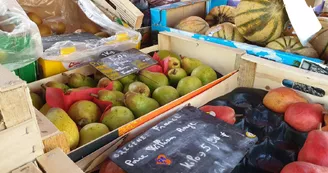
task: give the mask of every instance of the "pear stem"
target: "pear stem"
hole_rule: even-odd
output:
[[[100,97],[96,94],[92,93],[89,95],[96,98],[98,98]]]

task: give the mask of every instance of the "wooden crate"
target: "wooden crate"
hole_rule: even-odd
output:
[[[0,80],[0,151],[0,168],[1,172],[8,172],[33,160],[37,157],[43,154],[43,146],[34,110],[26,82],[20,79],[11,72],[0,65],[0,73],[2,76]]]
[[[259,58],[254,56],[245,54],[236,60],[235,63],[237,70],[231,76],[220,83],[169,111],[136,128],[127,134],[123,140],[117,141],[110,143],[112,147],[107,150],[106,154],[108,156],[120,146],[128,142],[160,122],[161,121],[169,117],[177,111],[188,105],[200,107],[212,100],[224,95],[239,87],[246,87],[268,90],[284,86],[283,81],[287,79],[292,81],[295,83],[303,84],[324,90],[324,95],[318,96],[309,93],[309,90],[299,90],[295,88],[294,90],[309,100],[310,102],[323,104],[326,110],[328,107],[328,76],[296,68],[293,68],[289,66]]]
[[[121,18],[130,25],[134,29],[140,29],[143,21],[144,14],[132,3],[128,0],[92,0],[93,3],[106,15],[111,19],[113,15],[117,16]]]
[[[104,160],[103,154],[110,146],[108,143],[119,137],[125,137],[123,136],[135,128],[157,117],[157,116],[173,109],[177,106],[216,85],[232,74],[231,73],[235,67],[235,61],[245,53],[243,50],[236,49],[218,45],[217,44],[201,41],[187,37],[183,37],[176,34],[168,33],[161,33],[159,36],[159,44],[160,45],[141,50],[146,53],[153,51],[167,49],[165,50],[170,50],[179,54],[200,59],[205,64],[207,64],[225,76],[193,92],[155,110],[144,116],[139,118],[134,121],[123,126],[97,139],[86,145],[76,149],[68,154],[71,159],[78,164],[78,166],[84,170],[91,170],[100,162]],[[38,81],[29,84],[29,88],[34,92],[41,90],[41,85],[49,81],[57,81],[66,82],[67,79],[61,74]],[[66,72],[68,74],[76,72],[81,73],[85,75],[89,75],[95,72],[94,68],[89,66],[85,66],[74,70]],[[84,159],[80,159],[82,155]],[[43,139],[44,142],[47,139]],[[42,127],[41,131],[43,131]]]

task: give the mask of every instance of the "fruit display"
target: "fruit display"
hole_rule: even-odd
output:
[[[61,74],[66,83],[48,80],[42,84],[42,91],[39,93],[31,93],[33,105],[54,123],[57,128],[65,133],[70,144],[71,150],[84,145],[130,122],[151,112],[156,109],[173,101],[197,89],[214,81],[221,76],[209,66],[204,64],[200,60],[189,57],[181,57],[174,53],[166,50],[154,52],[153,57],[158,63],[158,64],[126,76],[114,81],[111,80],[99,72],[86,76],[80,73]]]
[[[206,24],[203,19],[197,16],[190,16],[180,21],[174,28],[185,31],[223,39],[233,41],[244,43],[244,42],[281,51],[324,60],[328,60],[327,35],[328,18],[321,16],[317,18],[321,24],[323,29],[314,36],[306,46],[303,46],[300,42],[289,20],[283,1],[279,0],[263,0],[255,1],[241,0],[236,7],[222,5],[214,7],[205,18]]]

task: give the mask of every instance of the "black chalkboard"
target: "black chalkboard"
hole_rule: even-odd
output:
[[[177,173],[230,173],[234,168],[243,158],[247,152],[257,141],[257,136],[247,137],[245,132],[234,126],[226,123],[192,106],[187,106],[167,119],[158,124],[117,150],[111,155],[111,159],[123,169],[129,173],[160,173],[164,172]]]
[[[110,55],[101,59],[96,62],[91,62],[89,63],[99,71],[112,80],[116,80],[123,77],[133,73],[135,73],[143,69],[153,65],[157,64],[157,61],[155,60],[147,54],[144,53],[136,49],[130,49],[130,50],[119,52],[115,52],[112,54],[108,54]],[[107,54],[101,54],[102,57]]]

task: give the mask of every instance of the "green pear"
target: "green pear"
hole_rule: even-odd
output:
[[[180,80],[177,87],[177,90],[180,96],[183,96],[201,87],[202,87],[202,83],[201,80],[196,77],[192,76],[187,76],[189,77],[186,77]]]
[[[112,102],[112,106],[123,106],[124,104],[124,94],[121,92],[117,91],[101,90],[97,93],[99,94],[96,96],[99,100]],[[93,96],[95,96],[94,94]]]
[[[178,59],[179,61],[180,59],[180,57],[176,54],[170,51],[166,50],[162,50],[158,51],[158,54],[161,60],[165,59],[167,57],[174,57]]]
[[[149,87],[145,84],[141,82],[137,81],[132,83],[131,83],[128,88],[128,91],[138,93],[145,96],[149,97],[150,95],[150,91]]]
[[[69,117],[65,111],[59,108],[51,108],[46,115],[46,116],[58,129],[64,133],[66,137],[69,144],[71,150],[75,149],[78,145],[79,141],[79,131],[77,126],[73,120]]]
[[[181,68],[173,68],[175,69],[170,69],[168,72],[168,77],[171,85],[173,86],[177,86],[178,82],[183,78],[187,76],[187,74],[185,70]]]
[[[80,131],[80,139],[79,146],[82,146],[104,135],[110,132],[110,131],[106,125],[101,123],[92,123],[85,125]]]
[[[44,115],[46,115],[51,108],[46,102],[39,111]]]
[[[127,84],[125,85],[124,86],[123,93],[126,94],[129,90],[129,85],[131,84]]]
[[[40,109],[41,109],[44,104],[44,102],[42,98],[37,94],[32,92],[31,91],[30,96],[32,100],[32,103],[35,108],[39,110]]]
[[[113,90],[117,91],[121,91],[122,93],[123,89],[123,86],[121,82],[114,80],[116,81],[112,81],[109,78],[105,77],[103,78],[101,78],[98,83],[97,86],[99,88],[106,88],[110,82],[114,83],[113,84]]]
[[[183,57],[181,61],[181,65],[183,69],[187,72],[188,75],[190,75],[194,69],[203,64],[202,63],[200,60],[192,58],[184,57]]]
[[[109,110],[104,113],[104,117],[102,121],[102,123],[106,125],[110,130],[114,130],[121,126],[130,122],[134,120],[135,118],[133,114],[128,108],[121,106],[114,106]]]
[[[180,68],[180,60],[174,57],[168,57],[163,60],[168,60],[168,69]]]
[[[131,92],[129,92],[125,94],[125,105],[132,111],[135,116],[139,118],[140,117],[158,108],[159,106],[159,104],[155,99],[147,97],[137,93]]]
[[[68,113],[69,115],[73,120],[77,124],[82,127],[88,124],[96,122],[100,119],[101,113],[101,111],[99,107],[94,103],[90,101],[85,100],[81,100],[74,103],[69,109]]]
[[[137,75],[135,74],[131,74],[129,75],[124,77],[119,79],[119,80],[124,86],[133,82],[136,81],[137,77]]]
[[[169,85],[168,78],[162,73],[155,72],[151,72],[146,70],[142,70],[139,75],[139,80],[148,86],[152,93],[156,88],[157,88],[161,86],[167,86]]]
[[[86,86],[91,87],[92,87],[92,88],[97,86],[97,82],[93,79],[87,76],[82,75],[82,74],[77,73],[73,73],[69,75],[68,84],[71,88],[77,88]]]
[[[179,98],[179,94],[177,90],[171,86],[162,86],[158,88],[153,92],[152,97],[153,98],[162,106],[170,102]]]
[[[48,82],[44,85],[45,87],[56,88],[63,90],[65,92],[70,88],[66,85],[60,82],[53,81],[49,81],[51,82]]]
[[[202,65],[196,68],[192,71],[191,76],[194,76],[200,79],[201,80],[203,85],[205,85],[212,82],[213,81],[217,79],[217,75],[215,71],[210,67],[206,65]]]

